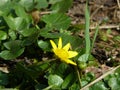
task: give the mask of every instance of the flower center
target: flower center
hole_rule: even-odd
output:
[[[63,49],[57,49],[56,48],[55,53],[59,58],[63,59],[63,60],[68,58],[69,56],[68,52]]]

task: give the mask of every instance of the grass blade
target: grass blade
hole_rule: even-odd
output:
[[[86,3],[85,18],[85,36],[86,48],[86,53],[90,53],[90,47],[91,49],[90,44],[90,38],[89,31],[90,19],[88,8],[88,3]]]
[[[98,34],[99,26],[100,25],[97,25],[94,37],[92,42],[91,51],[93,49],[96,38]]]

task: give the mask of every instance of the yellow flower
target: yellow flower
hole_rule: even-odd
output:
[[[59,38],[58,45],[58,46],[55,44],[53,40],[50,40],[50,42],[53,48],[53,53],[54,51],[55,55],[59,57],[61,61],[68,63],[68,64],[77,65],[76,63],[69,59],[70,58],[77,56],[78,53],[76,51],[72,51],[68,50],[70,49],[70,43],[66,44],[62,49],[62,38]]]

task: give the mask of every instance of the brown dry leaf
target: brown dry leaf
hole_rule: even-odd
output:
[[[0,67],[0,71],[7,73],[9,73],[8,68],[6,67]]]

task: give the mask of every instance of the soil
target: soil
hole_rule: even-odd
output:
[[[120,64],[120,1],[118,0],[89,0],[90,19],[90,33],[91,39],[93,38],[95,31],[97,25],[99,24],[99,32],[97,37],[96,40],[92,53],[92,55],[96,58],[99,63],[99,68],[93,67],[89,67],[85,70],[88,72],[92,72],[91,71],[96,74],[96,77],[98,77],[104,73],[105,72],[112,68],[112,67],[117,65]],[[86,0],[74,0],[73,6],[71,8],[68,12],[68,14],[72,19],[72,24],[75,25],[80,25],[85,24],[85,10]],[[79,34],[81,37],[84,36],[80,31]],[[114,39],[117,38],[119,39]]]
[[[89,0],[90,18],[91,16],[90,20],[91,18],[91,22],[97,23],[103,21],[103,20],[107,20],[107,23],[110,24],[116,24],[120,23],[120,7],[118,3],[120,3],[120,2],[116,2],[120,0]],[[68,12],[70,16],[71,16],[73,21],[72,23],[75,24],[84,23],[85,19],[84,21],[85,8],[86,0],[74,0],[73,6],[72,7]]]

